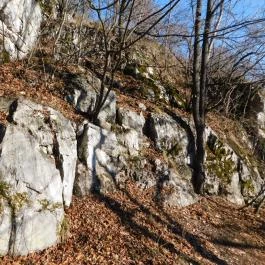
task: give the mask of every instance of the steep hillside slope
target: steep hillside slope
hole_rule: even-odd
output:
[[[1,55],[10,54],[0,66],[0,252],[2,264],[251,264],[265,264],[264,208],[256,216],[251,207],[240,208],[254,200],[258,207],[264,198],[265,165],[264,160],[265,97],[262,93],[251,103],[257,105],[247,115],[249,127],[239,121],[229,119],[214,111],[208,112],[204,139],[206,148],[204,195],[197,195],[194,190],[195,133],[190,102],[191,87],[189,78],[182,73],[179,62],[173,54],[155,41],[144,39],[123,55],[123,62],[117,70],[113,79],[108,71],[102,82],[102,52],[96,53],[101,44],[101,33],[94,23],[85,23],[83,28],[88,37],[85,41],[87,51],[83,57],[76,53],[76,44],[82,33],[77,34],[77,18],[72,17],[61,29],[56,18],[46,21],[49,26],[43,28],[38,44],[27,59],[10,63],[11,52],[3,50]],[[99,97],[100,89],[107,97],[97,118],[91,117]],[[53,27],[61,34],[56,42],[50,33]],[[41,19],[32,32],[32,41],[34,43]],[[99,38],[99,46],[91,47],[95,38]],[[18,54],[19,58],[31,50],[31,42],[23,54]],[[24,1],[33,4],[39,13],[39,5],[34,1]],[[27,12],[26,20],[30,19]]]
[[[91,195],[81,198],[75,197],[71,206],[66,212],[60,231],[58,235],[62,241],[58,246],[52,247],[44,251],[19,258],[5,257],[1,259],[1,264],[72,264],[76,262],[80,264],[245,264],[264,264],[264,221],[265,213],[263,209],[259,215],[254,215],[251,209],[239,210],[239,207],[219,198],[213,197],[197,198],[198,202],[190,206],[180,209],[164,204],[165,198],[171,198],[171,204],[180,203],[182,199],[171,195],[176,193],[170,186],[164,188],[162,182],[150,180],[150,184],[145,183],[151,175],[149,174],[142,179],[138,179],[134,177],[124,180],[111,193],[109,183],[100,188],[107,188],[106,192],[96,195]],[[37,70],[28,69],[19,63],[11,63],[1,66],[3,72],[1,87],[2,96],[15,98],[23,96],[27,98],[53,107],[78,124],[82,124],[84,117],[66,102],[64,98],[66,94],[62,79],[49,80],[45,85],[43,73]],[[120,122],[132,126],[129,120],[124,120],[122,108],[126,109],[127,114],[132,112],[139,115],[139,108],[145,108],[151,112],[161,115],[163,108],[150,100],[138,96],[134,96],[116,90],[117,100],[121,115],[117,124],[110,129],[118,135]],[[209,114],[209,124],[218,134],[220,140],[233,139],[240,147],[245,143],[243,129],[241,137],[234,127],[239,128],[234,122],[219,118],[216,114]],[[151,138],[144,151],[140,156],[141,160],[153,161],[160,160],[170,164],[170,156],[164,152],[159,150],[165,143],[161,147],[154,145],[158,138]],[[121,82],[140,83],[130,76],[121,76]],[[188,119],[189,115],[181,110],[176,110],[179,116]],[[2,124],[9,124],[7,116],[2,110]],[[130,162],[137,167],[139,160],[135,154]],[[152,173],[154,165],[151,161],[151,167],[147,167],[147,172]],[[130,121],[138,121],[139,116]],[[141,172],[135,170],[136,176]],[[180,194],[186,194],[179,190]],[[148,118],[145,113],[143,117]]]

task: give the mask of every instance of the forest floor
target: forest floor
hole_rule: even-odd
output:
[[[155,189],[150,189],[143,192],[132,183],[128,183],[125,188],[118,190],[112,194],[104,195],[97,194],[81,198],[74,197],[73,202],[66,214],[68,229],[64,236],[64,241],[55,246],[43,251],[31,254],[24,257],[4,257],[0,259],[0,264],[23,264],[27,265],[44,264],[106,264],[110,265],[157,264],[217,264],[224,265],[229,264],[242,265],[246,264],[259,265],[265,264],[265,212],[264,208],[258,214],[254,214],[251,208],[241,210],[236,206],[220,198],[212,197],[203,197],[195,204],[180,209],[164,207],[154,202]]]

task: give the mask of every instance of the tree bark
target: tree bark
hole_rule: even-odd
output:
[[[203,187],[205,180],[205,168],[204,164],[205,156],[205,114],[207,103],[207,68],[209,57],[209,51],[210,47],[209,34],[211,28],[212,20],[213,15],[211,10],[212,8],[212,0],[207,0],[207,6],[205,24],[203,33],[203,37],[202,46],[200,46],[201,13],[202,5],[202,0],[197,0],[194,32],[195,36],[194,41],[193,75],[192,108],[193,106],[193,117],[195,126],[196,136],[196,145],[194,166],[193,179],[194,189],[196,193],[203,194]]]
[[[204,178],[204,174],[203,161],[204,159],[203,152],[200,152],[198,147],[202,147],[201,139],[197,136],[203,135],[202,130],[203,132],[203,127],[201,126],[200,111],[200,39],[201,17],[202,0],[197,0],[196,13],[195,17],[194,36],[195,34],[194,40],[193,63],[193,76],[192,103],[193,117],[195,125],[196,135],[196,141],[195,158],[193,168],[193,181],[194,189],[196,193],[201,193],[201,189]]]

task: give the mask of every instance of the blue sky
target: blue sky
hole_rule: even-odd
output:
[[[243,17],[256,15],[258,12],[260,16],[263,15],[264,17],[265,13],[265,0],[240,0],[236,2],[238,2],[233,9],[234,12],[238,14],[236,15],[243,15]],[[181,0],[179,5],[184,6],[185,6],[189,5],[190,1],[191,0]],[[168,0],[157,0],[157,3],[162,4],[164,4],[168,2]]]

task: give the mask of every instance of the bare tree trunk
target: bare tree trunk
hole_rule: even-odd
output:
[[[195,154],[194,167],[193,178],[194,188],[197,193],[201,193],[202,184],[204,180],[204,171],[203,167],[204,159],[203,152],[197,148],[204,146],[200,143],[204,141],[197,136],[203,136],[203,127],[201,126],[200,111],[200,37],[201,19],[201,15],[202,1],[198,0],[196,8],[195,25],[194,51],[193,60],[193,80],[192,101],[193,117],[195,125],[196,133],[196,147]]]
[[[193,101],[192,99],[193,109],[193,117],[195,125],[196,135],[196,146],[194,167],[193,180],[195,192],[201,194],[203,193],[203,187],[205,180],[205,169],[204,165],[205,155],[205,142],[204,138],[205,130],[205,114],[207,103],[207,68],[209,57],[209,51],[210,47],[209,34],[211,28],[212,18],[212,0],[207,0],[207,7],[205,23],[203,37],[202,47],[200,48],[200,38],[201,18],[202,0],[197,0],[195,23],[194,55],[193,68],[193,89],[192,93]],[[200,51],[201,49],[201,59],[200,56]]]

